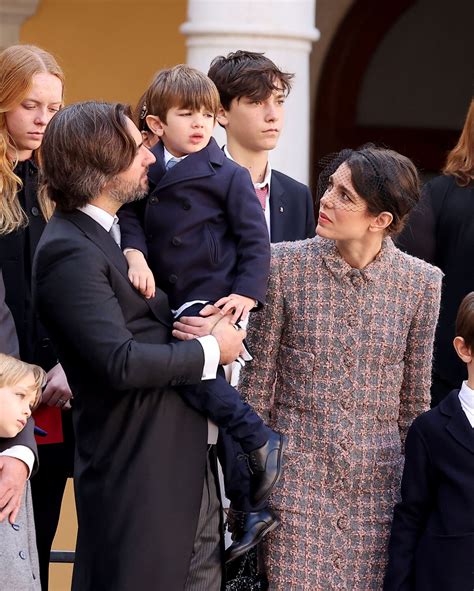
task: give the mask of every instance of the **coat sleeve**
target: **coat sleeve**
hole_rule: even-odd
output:
[[[27,423],[24,429],[13,438],[0,438],[0,452],[7,452],[6,455],[8,455],[8,449],[14,446],[23,446],[29,448],[32,452],[34,456],[34,462],[33,469],[30,475],[31,476],[36,473],[38,466],[38,455],[37,446],[34,435],[34,421],[31,417],[27,422]]]
[[[274,257],[272,261],[267,296],[267,303],[264,309],[252,315],[249,324],[247,340],[253,360],[246,365],[242,373],[239,385],[239,390],[242,396],[257,412],[266,421],[270,415],[273,401],[273,388],[277,372],[277,362],[284,322],[284,294],[282,293],[278,258]]]
[[[402,385],[400,393],[400,407],[398,421],[401,441],[403,446],[408,429],[414,419],[429,408],[434,335],[437,323],[440,305],[442,274],[440,270],[430,266],[425,281],[426,285],[424,293],[420,299],[416,312],[412,319],[408,335],[404,359],[404,372]]]
[[[204,359],[203,349],[199,342],[191,341],[163,344],[137,342],[127,325],[112,282],[117,280],[118,272],[99,249],[85,238],[71,238],[66,246],[65,240],[57,239],[38,248],[35,264],[35,278],[36,300],[40,316],[57,345],[60,353],[65,350],[80,358],[85,371],[90,371],[114,390],[123,390],[192,384],[201,382]],[[126,300],[126,304],[132,305],[134,293],[132,299]]]
[[[262,305],[265,300],[270,264],[270,246],[268,232],[262,209],[255,194],[248,171],[240,166],[233,175],[228,189],[226,201],[227,220],[237,245],[237,270],[232,292],[255,299]]]
[[[135,202],[129,203],[121,207],[117,214],[118,214],[121,233],[121,246],[123,250],[126,248],[134,248],[141,251],[147,259],[148,255],[148,251],[144,229],[144,218],[148,197]]]
[[[405,463],[402,479],[401,492],[401,501],[395,505],[388,551],[388,564],[383,587],[384,591],[413,591],[414,587],[415,555],[418,542],[424,530],[433,501],[433,493],[435,489],[435,475],[428,447],[416,423],[409,430],[406,438]]]
[[[9,309],[5,301],[5,288],[1,268],[0,271],[0,352],[9,355],[16,357],[19,357],[19,345],[13,318]]]

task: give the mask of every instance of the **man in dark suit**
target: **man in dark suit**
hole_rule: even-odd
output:
[[[213,446],[209,450],[207,420],[184,402],[173,387],[214,378],[218,364],[237,357],[245,331],[235,330],[228,317],[217,321],[210,336],[183,343],[169,343],[171,316],[166,297],[159,289],[154,298],[146,299],[133,288],[128,278],[126,261],[121,251],[116,212],[122,204],[145,196],[148,187],[147,172],[155,157],[143,146],[141,136],[123,106],[92,102],[73,105],[59,112],[47,128],[43,143],[45,184],[57,208],[43,235],[36,254],[34,268],[35,297],[40,315],[52,337],[74,394],[73,419],[76,437],[75,483],[79,528],[73,583],[74,591],[149,589],[218,591],[221,585],[219,508],[212,468]]]
[[[248,51],[238,51],[225,56],[218,56],[212,61],[208,74],[218,89],[221,101],[221,111],[217,121],[226,129],[227,141],[224,151],[228,157],[249,170],[258,197],[263,207],[271,242],[300,240],[316,236],[313,202],[309,187],[278,171],[271,169],[268,153],[276,147],[284,122],[285,99],[291,88],[292,74],[283,72],[270,60],[262,54]]]

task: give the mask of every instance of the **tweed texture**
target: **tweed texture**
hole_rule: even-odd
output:
[[[240,390],[244,398],[277,430],[290,437],[285,467],[281,482],[271,499],[271,505],[281,514],[282,526],[266,538],[264,549],[271,591],[381,590],[386,562],[386,552],[394,504],[397,500],[403,464],[403,444],[407,429],[416,416],[428,409],[433,339],[438,315],[442,274],[438,269],[399,251],[388,237],[374,262],[361,271],[351,268],[340,256],[333,241],[317,238],[305,241],[275,245],[272,250],[272,266],[266,307],[260,314],[255,314],[249,328],[248,341],[255,360],[242,373]]]

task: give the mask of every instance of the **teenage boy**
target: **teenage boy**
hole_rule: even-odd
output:
[[[307,186],[272,168],[269,161],[269,152],[276,147],[283,126],[285,113],[285,100],[291,89],[292,74],[283,72],[269,59],[260,53],[239,50],[226,56],[218,56],[212,61],[208,74],[219,90],[221,106],[217,122],[226,129],[227,141],[223,151],[228,157],[249,170],[258,197],[263,208],[271,242],[300,240],[315,237],[315,222],[312,196]]]
[[[233,309],[233,321],[245,320],[250,310],[264,304],[270,261],[270,248],[265,220],[247,171],[227,158],[211,136],[220,104],[219,95],[215,86],[206,75],[183,64],[158,73],[146,93],[142,113],[150,130],[160,138],[160,142],[152,149],[157,161],[149,170],[150,192],[146,200],[122,208],[119,213],[123,249],[129,264],[129,276],[135,287],[148,297],[154,293],[154,280],[167,293],[176,317],[197,315],[208,302],[222,306],[222,314]],[[249,497],[253,505],[265,502],[280,476],[284,443],[282,436],[268,428],[227,382],[221,367],[217,379],[196,387],[180,389],[189,404],[207,415],[241,445],[251,469]],[[253,544],[279,524],[277,518],[268,510],[258,532],[249,543]]]
[[[405,462],[401,490],[402,501],[395,506],[389,549],[389,559],[383,591],[413,591],[436,590],[451,591],[470,590],[474,588],[474,340],[474,292],[470,292],[462,301],[456,319],[456,336],[453,343],[457,354],[467,367],[468,379],[462,383],[460,390],[454,390],[436,407],[417,418],[408,431],[405,448]]]

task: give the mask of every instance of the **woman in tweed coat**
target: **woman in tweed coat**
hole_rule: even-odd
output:
[[[433,337],[438,314],[442,273],[437,269],[398,250],[390,240],[420,196],[416,169],[409,160],[392,151],[368,147],[355,151],[342,151],[322,177],[323,192],[316,239],[275,245],[266,308],[249,328],[248,340],[255,360],[243,371],[240,392],[263,417],[269,417],[269,425],[290,438],[281,484],[272,496],[272,505],[280,513],[282,526],[264,539],[264,552],[271,591],[380,590],[382,586],[393,507],[397,500],[403,463],[403,444],[406,431],[414,418],[429,407],[430,375]]]

